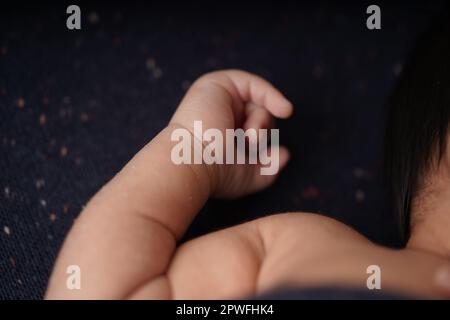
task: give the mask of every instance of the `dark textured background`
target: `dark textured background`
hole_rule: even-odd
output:
[[[439,10],[439,3],[382,2],[382,31],[368,31],[365,26],[367,3],[346,2],[336,3],[317,2],[280,5],[229,2],[192,5],[156,5],[126,2],[81,4],[83,18],[81,31],[68,31],[65,26],[67,2],[61,1],[56,4],[0,6],[0,298],[41,298],[53,263],[64,237],[86,201],[166,124],[189,84],[202,73],[221,68],[240,68],[260,74],[277,85],[296,106],[294,118],[279,123],[282,143],[290,147],[292,154],[291,162],[275,185],[267,191],[235,201],[210,201],[189,230],[187,238],[267,214],[290,210],[320,212],[351,225],[374,241],[392,246],[398,245],[398,237],[389,209],[382,177],[382,145],[386,99],[418,34],[423,31],[433,13]]]

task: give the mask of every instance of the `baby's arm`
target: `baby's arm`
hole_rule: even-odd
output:
[[[148,281],[161,275],[166,271],[176,246],[176,242],[181,236],[195,215],[206,201],[210,193],[209,177],[204,167],[200,166],[174,165],[168,156],[171,150],[170,135],[173,127],[169,126],[165,129],[137,154],[89,203],[76,222],[68,237],[58,258],[47,292],[47,298],[124,298],[139,286],[144,281]],[[81,269],[81,290],[68,290],[66,286],[66,268],[70,265],[78,265]]]
[[[293,107],[279,92],[263,79],[241,71],[223,71],[204,76],[194,84],[181,104],[171,123],[135,156],[113,179],[98,192],[83,211],[70,232],[58,258],[48,286],[46,298],[93,298],[118,299],[132,296],[145,284],[154,284],[158,290],[153,290],[155,298],[172,298],[170,287],[165,284],[159,287],[158,282],[166,274],[176,248],[176,244],[209,196],[214,195],[234,197],[261,189],[273,182],[276,176],[259,176],[259,165],[235,165],[222,167],[202,165],[174,165],[170,159],[171,150],[175,144],[170,138],[172,131],[179,127],[189,127],[194,120],[202,120],[206,127],[216,127],[222,130],[240,125],[258,128],[267,126],[272,115],[286,117],[290,115]],[[81,270],[81,290],[69,290],[66,285],[68,275],[66,271],[69,265],[78,265]],[[280,167],[284,166],[288,159],[287,150],[280,149]],[[244,176],[244,182],[234,178]],[[253,104],[246,112],[247,103]]]

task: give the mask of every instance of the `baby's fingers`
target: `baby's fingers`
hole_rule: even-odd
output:
[[[252,128],[257,130],[262,129],[268,129],[272,128],[273,120],[272,115],[264,108],[253,103],[247,103],[245,107],[245,118],[243,128],[245,130]]]
[[[261,167],[267,167],[267,165],[263,165],[259,164],[252,169],[256,171],[252,176],[252,181],[249,193],[257,192],[263,190],[273,184],[278,177],[281,171],[287,164],[290,158],[290,154],[287,148],[283,146],[280,146],[279,149],[277,162],[276,167],[276,171],[271,174],[267,174],[265,175],[261,174]],[[274,165],[271,162],[270,166]]]
[[[263,107],[272,115],[279,118],[287,118],[293,113],[293,107],[290,101],[287,100],[280,91],[263,78],[247,72],[239,70],[226,70],[222,72],[231,80],[239,94],[240,98],[243,102],[250,102]]]

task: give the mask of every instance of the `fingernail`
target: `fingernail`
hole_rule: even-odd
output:
[[[438,286],[442,288],[450,291],[450,267],[445,266],[447,267],[442,267],[439,269],[438,270],[435,275],[435,281]]]

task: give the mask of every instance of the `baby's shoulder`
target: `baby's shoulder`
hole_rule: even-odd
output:
[[[364,242],[370,242],[364,236],[349,226],[333,218],[320,214],[305,212],[291,212],[272,215],[255,220],[255,223],[259,224],[259,229],[262,236],[266,238],[269,243],[277,240],[284,240],[293,239],[299,241],[325,241],[331,239],[334,241],[360,240]]]

